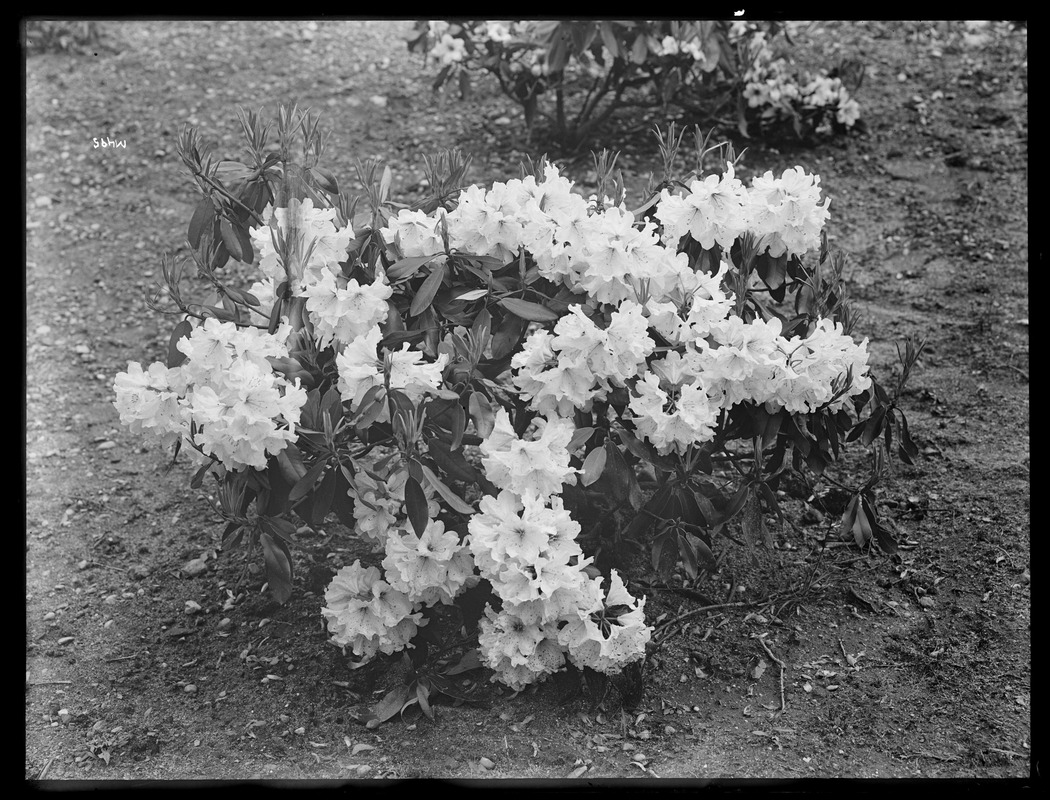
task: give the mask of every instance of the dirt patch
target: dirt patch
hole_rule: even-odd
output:
[[[899,338],[929,336],[929,344],[907,392],[905,412],[922,456],[915,468],[897,464],[879,497],[904,547],[892,558],[836,542],[833,490],[824,483],[815,502],[784,494],[800,530],[776,529],[776,546],[752,562],[736,551],[691,592],[750,605],[698,616],[646,665],[642,698],[626,708],[630,687],[616,681],[603,699],[560,680],[476,704],[437,707],[438,720],[408,719],[368,730],[347,712],[392,686],[396,672],[353,671],[327,639],[318,609],[328,576],[355,554],[339,526],[301,535],[296,553],[297,592],[285,607],[270,601],[255,561],[216,551],[221,526],[182,462],[168,470],[164,455],[121,428],[111,402],[112,376],[133,361],[163,359],[172,322],[147,313],[141,295],[159,279],[160,253],[179,250],[195,197],[173,151],[176,132],[189,123],[237,156],[234,108],[297,100],[321,110],[333,131],[331,170],[351,178],[353,159],[379,155],[391,162],[398,197],[418,191],[421,155],[455,143],[476,156],[470,179],[482,183],[513,176],[524,150],[512,129],[518,114],[501,97],[481,91],[467,104],[432,98],[400,39],[409,22],[185,22],[104,22],[111,51],[31,55],[26,61],[27,253],[26,276],[26,779],[181,779],[442,777],[603,778],[885,777],[1030,778],[1031,738],[1027,120],[1027,34],[1009,25],[969,32],[961,23],[820,23],[799,35],[798,52],[817,59],[830,49],[859,58],[870,70],[859,93],[868,133],[805,147],[747,141],[746,175],[800,164],[819,174],[831,200],[831,243],[851,254],[849,277],[879,374],[891,374]],[[640,588],[658,579],[639,568],[633,575],[653,620],[699,608],[704,602],[673,589]],[[657,163],[651,144],[612,140],[630,181],[639,186]],[[566,165],[567,174],[586,184],[590,157]],[[855,457],[836,468],[843,484],[862,473]],[[126,147],[94,148],[97,136],[127,141]]]

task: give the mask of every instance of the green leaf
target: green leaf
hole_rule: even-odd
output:
[[[298,500],[306,495],[311,491],[327,465],[327,459],[322,458],[309,468],[306,472],[295,484],[289,494],[289,502],[295,503]]]
[[[482,663],[477,649],[471,649],[465,653],[458,663],[444,672],[445,675],[455,675],[481,668],[484,666]]]
[[[326,392],[321,401],[321,406],[322,412],[327,411],[333,426],[338,425],[343,415],[343,398],[336,387],[332,386]]]
[[[301,452],[294,443],[290,443],[275,456],[283,478],[293,487],[308,471],[303,461]]]
[[[461,447],[465,433],[466,425],[466,415],[461,404],[456,403],[451,412],[452,416],[452,422],[450,431],[452,435],[451,450],[457,450]]]
[[[409,311],[410,316],[418,316],[430,306],[441,285],[446,273],[445,264],[441,263],[436,265],[421,285],[413,298]]]
[[[854,538],[857,544],[862,547],[868,543],[872,538],[873,533],[870,522],[863,503],[858,503],[855,508],[855,516],[852,530]]]
[[[604,19],[600,24],[600,32],[604,45],[613,57],[617,58],[621,57],[621,51],[620,44],[616,37],[612,27],[612,22]]]
[[[500,300],[499,304],[516,316],[526,321],[541,322],[555,322],[560,319],[560,315],[545,306],[515,298],[506,297]]]
[[[704,524],[708,529],[712,529],[722,524],[721,517],[710,500],[700,489],[696,489],[693,493],[693,498],[704,520]]]
[[[872,413],[863,429],[861,440],[864,445],[868,446],[876,439],[880,432],[881,426],[886,413],[885,407],[880,406]]]
[[[386,271],[388,279],[391,283],[397,282],[407,278],[415,274],[422,266],[443,255],[442,253],[431,254],[433,255],[409,257],[396,262],[389,267]]]
[[[604,448],[607,455],[604,474],[613,496],[618,500],[630,493],[632,483],[636,483],[636,477],[619,448],[611,439],[607,437]]]
[[[461,514],[472,515],[476,513],[474,508],[465,502],[447,487],[429,467],[422,465],[422,472],[430,486],[446,501],[451,508]]]
[[[862,503],[868,510],[868,519],[870,523],[871,530],[879,546],[885,553],[890,554],[897,552],[898,548],[897,542],[890,530],[878,521],[873,509],[868,505],[867,500],[863,500]]]
[[[311,171],[319,187],[333,195],[338,194],[338,184],[333,174],[327,170],[317,166],[314,166]]]
[[[595,482],[601,475],[605,468],[607,460],[607,453],[605,447],[600,447],[592,450],[585,459],[583,465],[583,471],[581,477],[581,483],[585,486],[589,486]]]
[[[219,228],[222,241],[230,255],[236,260],[241,261],[245,261],[242,250],[240,241],[236,234],[232,225],[227,219],[223,218],[219,220]]]
[[[185,353],[178,349],[177,344],[182,338],[189,337],[192,332],[193,327],[189,320],[187,319],[178,323],[175,327],[169,340],[167,365],[170,369],[179,366],[187,357]]]
[[[270,534],[264,532],[259,534],[259,540],[262,547],[267,574],[267,580],[276,600],[282,604],[288,600],[292,591],[292,566],[291,559],[286,546],[279,539],[275,540]]]
[[[591,437],[595,431],[595,427],[582,427],[575,430],[566,448],[571,453],[587,442]]]
[[[452,479],[462,481],[466,483],[473,483],[479,481],[479,475],[475,469],[463,456],[461,451],[452,451],[446,443],[435,437],[428,441],[428,453],[438,467]]]
[[[651,445],[639,439],[625,429],[621,429],[617,432],[621,442],[636,456],[661,471],[670,473],[675,471],[675,465],[671,460],[659,455]]]
[[[354,505],[354,499],[348,494],[353,483],[347,479],[346,474],[341,470],[337,475],[337,481],[332,504],[332,508],[341,523],[351,530],[355,528],[357,523],[353,513]]]
[[[635,64],[640,65],[644,63],[648,55],[648,47],[644,35],[639,34],[634,41],[630,55],[630,60]]]
[[[311,514],[311,523],[314,528],[320,528],[331,509],[338,473],[334,470],[327,473],[320,483],[314,496]]]
[[[200,467],[195,473],[191,479],[190,484],[191,488],[198,489],[202,484],[204,476],[212,467],[212,462],[208,462]]]
[[[697,558],[698,567],[702,563],[707,569],[714,569],[717,565],[717,561],[712,551],[707,543],[699,537],[687,532],[682,532],[693,549]]]
[[[506,314],[492,337],[492,358],[497,361],[509,355],[516,349],[521,338],[527,327],[527,321],[513,314]]]
[[[906,418],[903,412],[897,409],[896,417],[899,421],[900,431],[898,449],[901,460],[908,464],[914,464],[914,460],[918,453],[918,447],[911,438]]]
[[[777,515],[782,522],[784,520],[784,516],[774,493],[770,488],[767,483],[762,482],[757,484],[759,492],[768,509]]]
[[[360,433],[368,429],[383,413],[386,408],[386,397],[377,395],[367,404],[363,403],[358,411],[358,416],[355,421],[355,428]],[[376,388],[385,390],[385,387],[377,386]]]
[[[473,301],[485,297],[488,293],[489,289],[476,289],[472,290],[469,290],[453,297],[453,301]]]
[[[404,495],[409,520],[416,535],[421,538],[429,522],[429,512],[427,498],[421,486],[411,475],[406,482]]]
[[[380,342],[380,347],[393,350],[400,349],[401,345],[407,342],[414,343],[423,339],[428,331],[420,329],[414,329],[412,330],[401,330],[393,331],[385,335]]]
[[[212,225],[214,221],[215,213],[214,205],[209,197],[203,197],[196,206],[194,213],[190,221],[188,231],[188,239],[189,243],[193,249],[199,248],[203,232],[207,226]]]
[[[416,697],[422,711],[429,719],[434,720],[435,716],[433,710],[428,702],[429,692],[429,688],[423,686],[422,680],[416,684]]]
[[[679,531],[677,537],[678,551],[688,576],[692,580],[696,580],[698,573],[698,557],[696,549],[691,542],[688,534],[684,531]]]
[[[673,563],[675,559],[671,559],[668,564],[663,556],[665,550],[668,544],[677,543],[675,532],[672,530],[668,530],[654,539],[651,550],[651,558],[653,569],[665,576],[670,573]]]
[[[227,309],[214,306],[205,305],[201,309],[201,313],[203,317],[214,317],[222,321],[233,322],[237,322],[237,315]]]
[[[482,439],[486,439],[491,434],[494,427],[495,415],[492,410],[491,404],[486,396],[478,392],[473,392],[470,396],[468,403],[468,409],[478,434]]]
[[[768,416],[763,433],[762,432],[763,439],[762,446],[764,450],[772,446],[776,439],[780,428],[786,414],[782,409],[780,412]]]
[[[411,687],[409,684],[400,684],[385,695],[375,706],[374,711],[377,719],[381,722],[385,722],[401,712],[408,698]]]
[[[859,495],[854,495],[849,502],[844,510],[841,520],[840,535],[844,539],[852,532],[856,517],[859,501]]]

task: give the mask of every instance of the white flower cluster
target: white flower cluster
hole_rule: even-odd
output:
[[[644,620],[644,600],[632,599],[614,571],[609,595],[602,593],[601,580],[584,571],[589,564],[575,539],[581,528],[564,507],[560,495],[563,482],[575,482],[575,471],[568,464],[572,422],[556,417],[538,424],[542,431],[531,440],[515,437],[505,410],[499,410],[494,430],[481,447],[483,467],[500,491],[498,495],[482,497],[479,512],[470,519],[468,544],[481,576],[487,579],[502,602],[498,612],[489,607],[480,623],[479,645],[486,664],[495,671],[493,678],[518,691],[560,669],[566,660],[608,673],[617,673],[626,665],[642,657],[651,632]]]
[[[612,313],[608,328],[599,328],[577,305],[569,306],[569,312],[558,321],[552,334],[542,328],[534,332],[526,339],[521,350],[513,356],[511,364],[515,371],[514,382],[535,410],[549,417],[571,417],[575,408],[590,411],[594,400],[604,400],[612,388],[626,386],[626,382],[637,375],[656,345],[648,335],[648,323],[642,306],[627,299]]]
[[[704,63],[707,59],[699,34],[685,39],[679,39],[669,33],[659,40],[653,40],[649,42],[649,51],[656,56],[665,56],[686,55],[692,58],[694,62]]]
[[[731,266],[724,261],[715,275],[693,271],[678,247],[686,233],[706,249],[717,245],[727,252],[744,233],[751,235],[758,251],[774,258],[800,256],[818,247],[830,200],[821,198],[819,178],[796,166],[777,177],[767,171],[745,188],[728,163],[724,173],[692,181],[685,193],[662,192],[653,222],[638,223],[623,206],[588,204],[550,164],[539,182],[533,177],[463,190],[456,210],[422,220],[416,213],[402,212],[381,232],[387,242],[400,241],[404,257],[445,252],[436,246],[438,225],[446,225],[451,248],[512,261],[523,249],[531,255],[542,276],[585,296],[583,305],[572,305],[551,331],[541,329],[530,334],[512,360],[513,382],[532,407],[553,422],[606,399],[612,388],[630,388],[629,408],[639,432],[663,453],[680,452],[712,438],[722,412],[743,401],[809,414],[831,401],[834,381],[852,372],[853,384],[834,402],[837,408],[868,387],[866,342],[859,345],[825,320],[805,340],[782,338],[779,320],[746,322],[732,314],[734,299],[721,283]],[[653,359],[657,336],[680,351]],[[597,305],[609,309],[608,314],[594,314]],[[522,492],[520,483],[506,486]]]
[[[396,589],[383,579],[380,570],[376,566],[364,567],[359,560],[340,569],[325,591],[325,605],[321,610],[334,644],[349,649],[365,662],[380,652],[390,654],[404,649],[415,634],[419,626],[427,624],[420,610],[414,610],[414,605],[406,592]]]
[[[762,109],[763,117],[770,120],[789,118],[795,108],[810,110],[829,108],[834,110],[836,121],[847,128],[853,127],[860,118],[860,107],[839,78],[832,78],[822,72],[815,76],[800,74],[784,57],[776,58],[763,31],[750,30],[746,24],[737,28],[730,38],[747,39],[752,61],[744,76],[744,97],[751,108]]]
[[[759,239],[759,253],[767,249],[771,256],[799,256],[819,247],[820,233],[829,217],[829,197],[820,203],[819,176],[808,174],[800,167],[785,170],[778,179],[769,171],[753,179],[748,204],[748,227]]]
[[[298,437],[295,430],[307,394],[297,380],[292,384],[274,371],[268,359],[288,356],[285,342],[291,329],[282,325],[275,334],[209,318],[176,344],[186,358],[178,367],[168,368],[157,362],[144,371],[139,363],[129,362],[128,371],[119,373],[114,380],[115,404],[121,419],[133,432],[151,434],[167,445],[182,438],[232,471],[265,467],[268,456],[275,455]]]
[[[324,349],[334,341],[346,343],[366,334],[387,319],[388,311],[387,299],[392,295],[392,288],[379,277],[371,284],[360,285],[356,279],[349,280],[326,271],[317,281],[304,287],[301,294],[306,297],[306,308],[313,323],[316,339],[320,348]]]
[[[335,222],[336,208],[315,207],[311,199],[292,199],[286,208],[275,208],[268,224],[249,229],[259,268],[265,277],[279,283],[287,279],[296,295],[302,287],[316,282],[325,270],[339,274],[341,262],[346,261],[348,245],[353,238],[353,229],[349,224],[339,230]],[[290,256],[285,263],[278,253],[273,241],[278,234],[286,241]]]
[[[465,589],[477,583],[472,556],[469,550],[460,542],[458,534],[453,530],[446,530],[440,520],[430,520],[421,536],[409,530],[387,537],[385,550],[386,556],[382,562],[386,576],[393,588],[403,592],[415,603],[429,606],[438,603],[448,605]]]
[[[452,24],[446,20],[427,20],[427,32],[429,43],[428,58],[432,58],[442,67],[463,62],[467,55],[466,43],[463,37],[454,35],[451,31]],[[522,23],[515,21],[486,20],[478,23],[465,32],[475,44],[482,45],[488,43],[503,44],[508,42],[522,29]]]
[[[316,207],[309,198],[301,201],[292,199],[288,208],[275,208],[268,225],[252,228],[250,232],[264,278],[251,286],[250,292],[260,301],[258,311],[268,317],[276,298],[276,285],[288,279],[292,296],[305,298],[305,307],[313,327],[316,343],[323,349],[333,344],[341,346],[363,335],[386,320],[389,308],[387,302],[393,291],[381,274],[371,283],[362,285],[355,279],[347,279],[342,273],[341,263],[347,260],[347,249],[354,232],[350,224],[339,230],[335,222],[336,209]],[[278,254],[273,240],[278,232],[287,242],[288,265]]]
[[[350,494],[354,499],[355,531],[383,554],[382,571],[375,567],[364,568],[359,561],[339,571],[326,592],[323,613],[334,643],[347,648],[363,660],[371,659],[378,652],[389,654],[405,649],[420,624],[425,624],[421,610],[436,604],[451,604],[460,593],[478,582],[471,553],[454,530],[446,530],[443,523],[435,518],[440,509],[429,487],[425,487],[428,520],[422,535],[410,530],[404,496],[408,473],[402,469],[392,470],[385,479],[377,472],[374,463],[359,463]]]
[[[658,217],[663,228],[662,239],[667,242],[677,242],[687,233],[705,249],[711,249],[716,243],[724,249],[730,248],[732,244],[749,226],[748,210],[750,205],[748,192],[739,179],[735,177],[733,166],[729,163],[723,176],[712,175],[691,182],[688,195],[673,194],[667,189],[662,189],[658,211]]]
[[[443,371],[448,362],[448,354],[440,353],[434,362],[427,362],[421,351],[411,349],[407,342],[398,350],[385,349],[383,357],[378,352],[383,334],[377,323],[365,333],[347,343],[335,357],[338,376],[337,388],[344,400],[350,403],[352,410],[357,410],[369,389],[378,386],[402,390],[415,404],[427,393],[440,388]],[[384,407],[377,419],[382,422],[389,420],[389,411]]]

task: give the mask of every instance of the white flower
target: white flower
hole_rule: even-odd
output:
[[[445,208],[439,207],[430,217],[420,210],[401,209],[397,216],[389,219],[387,226],[378,230],[387,244],[397,243],[404,257],[415,257],[444,253],[444,244],[439,231],[442,219],[446,215]]]
[[[364,568],[358,559],[352,565],[341,568],[325,591],[325,606],[321,611],[335,644],[350,648],[355,655],[368,661],[379,652],[391,654],[405,648],[420,626],[426,624],[421,613],[413,612],[413,605],[406,594],[395,589],[382,579],[380,571],[375,567]]]
[[[675,248],[682,237],[688,232],[704,249],[711,249],[716,243],[726,250],[730,248],[737,237],[747,229],[747,212],[748,194],[740,181],[735,176],[732,164],[727,163],[723,176],[711,175],[702,180],[695,180],[690,185],[690,194],[684,197],[662,190],[656,214],[663,227],[662,239]]]
[[[719,412],[718,404],[712,402],[703,384],[697,379],[692,383],[671,387],[670,392],[660,388],[660,378],[655,372],[648,372],[635,386],[636,395],[632,395],[629,404],[637,432],[652,443],[659,453],[666,454],[673,450],[683,455],[691,446],[713,439]]]
[[[371,284],[360,285],[355,278],[348,281],[329,272],[323,272],[317,281],[305,287],[301,294],[307,298],[306,307],[314,326],[314,334],[320,348],[324,349],[334,342],[349,342],[368,333],[375,326],[386,320],[388,313],[387,299],[392,295],[391,287],[378,278]]]
[[[387,579],[393,588],[405,593],[413,603],[432,605],[436,603],[451,604],[455,597],[465,588],[472,572],[472,565],[464,569],[470,559],[469,552],[465,552],[455,531],[445,530],[442,521],[430,520],[421,536],[410,531],[388,537],[386,541],[386,557],[383,561]]]
[[[318,279],[324,271],[339,272],[341,263],[347,259],[347,249],[353,237],[353,230],[350,224],[339,230],[335,224],[336,209],[315,207],[311,199],[298,200],[293,198],[286,208],[275,208],[270,225],[250,228],[250,234],[263,274],[279,283],[288,278],[294,293]],[[274,246],[274,231],[280,231],[292,256],[289,263],[282,264]],[[307,263],[301,260],[310,253]]]
[[[370,387],[385,385],[386,361],[389,360],[389,388],[402,390],[415,404],[427,393],[441,387],[442,374],[449,358],[447,353],[440,353],[434,362],[426,362],[421,351],[411,350],[409,343],[403,343],[401,350],[386,353],[386,358],[381,359],[377,352],[382,333],[379,326],[375,325],[365,334],[350,341],[336,357],[336,365],[339,377],[337,387],[342,396],[350,400],[352,409],[356,411]],[[389,420],[389,411],[385,408],[378,418],[381,422]]]
[[[588,667],[607,674],[618,674],[627,665],[644,657],[645,647],[651,637],[651,629],[645,624],[644,613],[645,598],[635,599],[627,591],[615,569],[610,576],[610,586],[604,600],[591,607],[583,609],[558,631],[558,642],[568,648],[569,659],[579,667]],[[595,580],[600,586],[601,578]]]
[[[366,333],[351,340],[336,356],[336,363],[338,375],[337,388],[343,398],[351,403],[351,408],[356,411],[366,392],[373,386],[383,384],[383,363],[376,352],[383,335],[379,325],[375,325]]]
[[[520,440],[514,432],[506,409],[501,408],[497,411],[493,431],[480,447],[483,465],[487,476],[498,488],[509,489],[520,494],[533,493],[545,498],[560,493],[563,483],[574,483],[577,470],[569,466],[568,443],[575,429],[571,421],[555,417],[548,421],[538,439],[531,441]]]
[[[170,445],[189,432],[188,422],[184,414],[180,395],[171,389],[171,378],[177,382],[181,371],[176,368],[170,370],[158,362],[153,362],[145,372],[138,362],[129,362],[127,372],[118,373],[114,379],[115,407],[119,414],[121,423],[127,426],[133,433],[153,435],[165,445]]]
[[[781,178],[774,178],[771,170],[754,179],[750,194],[750,229],[759,239],[760,250],[767,248],[772,257],[800,255],[819,247],[821,230],[829,216],[829,198],[820,203],[819,176],[808,174],[800,166],[783,171]]]
[[[430,51],[430,55],[439,61],[440,64],[447,65],[462,61],[466,54],[465,44],[462,39],[456,38],[446,32],[440,36]]]
[[[178,368],[168,369],[156,363],[145,374],[140,366],[129,364],[129,372],[119,374],[114,384],[117,408],[123,421],[136,431],[152,433],[168,444],[183,435],[206,455],[219,459],[229,470],[265,469],[268,456],[275,455],[296,439],[295,427],[307,394],[297,381],[293,384],[274,372],[267,358],[287,356],[284,341],[290,330],[284,325],[273,335],[254,328],[239,329],[235,323],[209,318],[176,344],[186,358]],[[197,428],[190,440],[191,424]]]

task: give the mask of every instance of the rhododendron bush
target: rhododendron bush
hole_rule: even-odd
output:
[[[887,392],[871,375],[866,339],[857,339],[842,280],[843,258],[829,253],[824,230],[831,211],[818,177],[798,167],[741,181],[731,149],[697,138],[697,169],[680,179],[666,176],[633,211],[605,153],[596,160],[600,193],[588,197],[553,163],[528,164],[520,176],[486,186],[464,184],[465,160],[453,150],[426,162],[433,195],[411,206],[389,198],[390,175],[373,161],[357,164],[365,196],[340,192],[337,179],[320,166],[325,140],[313,115],[282,107],[273,130],[249,112],[241,117],[250,156],[246,163],[214,160],[193,129],[180,138],[179,152],[204,195],[188,227],[193,270],[216,297],[208,304],[186,299],[186,262],[165,262],[165,285],[151,305],[179,315],[166,364],[131,365],[115,379],[116,406],[125,425],[199,461],[193,485],[214,479],[225,548],[241,542],[262,552],[270,588],[282,603],[292,592],[295,532],[338,520],[361,545],[362,557],[339,570],[324,593],[323,617],[331,639],[355,665],[406,651],[420,677],[386,697],[375,717],[384,720],[415,701],[428,713],[430,693],[453,692],[447,675],[484,665],[495,680],[517,691],[567,667],[609,675],[640,666],[654,630],[630,574],[639,548],[658,570],[680,565],[692,580],[709,567],[731,529],[753,541],[765,528],[762,513],[783,514],[774,491],[786,470],[823,474],[845,440],[859,439],[873,451],[871,479],[854,490],[842,524],[860,546],[895,547],[875,508],[873,491],[890,446],[909,462],[915,450],[896,400],[918,351],[908,345],[897,385]],[[454,649],[443,636],[464,629],[475,638],[459,663],[426,673],[427,664]],[[682,140],[660,134],[666,164],[673,163]]]
[[[545,136],[554,143],[574,148],[592,138],[598,126],[622,107],[672,109],[705,125],[719,124],[737,128],[743,135],[791,131],[800,138],[816,133],[842,133],[857,126],[861,108],[853,96],[862,78],[855,62],[845,62],[827,70],[805,70],[794,65],[789,56],[793,23],[735,20],[420,20],[407,46],[424,54],[425,62],[439,69],[432,85],[436,90],[454,82],[463,96],[482,75],[493,75],[503,93],[521,106],[527,128],[534,134],[538,122]]]

